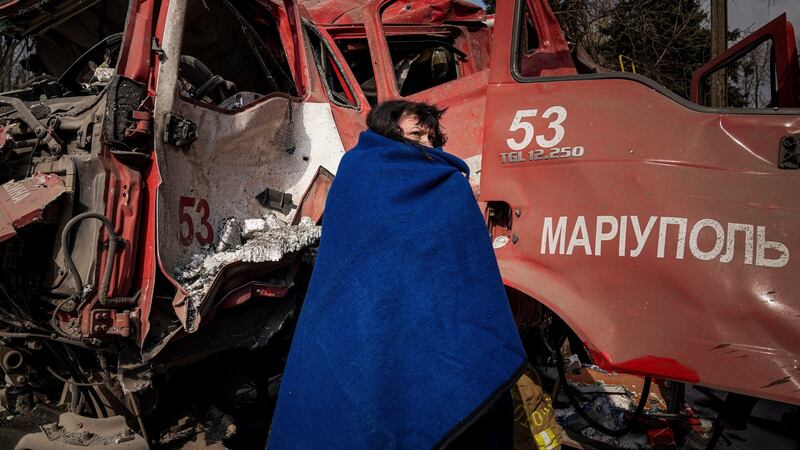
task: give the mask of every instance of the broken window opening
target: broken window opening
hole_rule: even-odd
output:
[[[306,33],[318,71],[331,101],[340,106],[358,108],[358,103],[351,87],[345,77],[344,72],[338,63],[327,41],[312,27],[306,26]]]
[[[539,36],[538,29],[533,17],[533,12],[529,7],[527,1],[521,1],[520,10],[521,18],[516,26],[518,35],[517,36],[516,60],[517,66],[524,75],[532,74],[532,69],[530,65],[535,53],[539,48]]]
[[[401,96],[408,96],[457,79],[461,76],[459,69],[459,60],[465,58],[466,54],[454,45],[455,39],[451,37],[443,37],[431,35],[404,35],[400,36],[387,36],[387,41],[392,59],[399,92]]]
[[[346,60],[362,91],[369,104],[374,107],[378,102],[378,97],[375,77],[369,45],[366,38],[343,38],[334,40]]]
[[[739,108],[772,108],[777,107],[779,103],[777,73],[774,44],[771,39],[767,39],[754,46],[723,66],[705,75],[701,81],[701,91],[700,104],[711,107],[712,80],[717,77],[724,81],[724,94],[725,102],[724,107]]]
[[[278,92],[296,96],[296,90],[280,38],[276,22],[270,16],[265,20],[266,11],[254,1],[237,2],[235,6],[227,0],[206,0],[196,8],[188,8],[185,22],[184,37],[179,73],[180,77],[180,93],[183,97],[227,110],[238,110],[269,94]]]
[[[122,41],[121,34],[124,28],[128,5],[128,0],[107,0],[100,2],[86,2],[82,5],[71,2],[57,3],[47,8],[27,8],[13,16],[3,18],[2,41],[11,70],[7,78],[0,83],[0,89],[5,91],[19,89],[14,95],[27,100],[39,100],[42,96],[48,98],[79,95],[98,94],[115,74]]]
[[[529,55],[539,48],[539,37],[535,25],[531,16],[528,12],[526,7],[524,25],[522,28],[520,38],[521,48],[525,55]]]

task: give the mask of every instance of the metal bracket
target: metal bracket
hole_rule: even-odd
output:
[[[60,154],[63,147],[63,143],[54,132],[58,125],[57,121],[50,126],[46,126],[40,122],[23,101],[14,97],[0,96],[0,104],[8,105],[15,109],[21,120],[28,125],[38,139],[48,147],[51,154]]]
[[[90,336],[115,335],[120,335],[124,337],[130,336],[131,332],[131,327],[130,312],[121,312],[111,309],[94,309],[90,314],[88,327]]]
[[[151,41],[151,51],[155,53],[157,56],[160,62],[164,62],[166,59],[166,54],[162,47],[160,46],[158,41],[156,37],[153,37]]]
[[[165,128],[163,138],[163,142],[183,148],[187,147],[198,138],[198,130],[197,125],[190,120],[167,112],[165,119]]]
[[[149,147],[146,137],[150,130],[149,117],[144,117],[149,113],[140,110],[147,95],[146,86],[140,83],[122,76],[118,76],[108,85],[108,98],[104,119],[104,142],[111,148],[112,152],[142,150]]]
[[[263,206],[271,209],[280,211],[284,214],[288,214],[292,209],[297,207],[292,200],[292,195],[284,192],[269,188],[267,188],[256,196],[256,200]]]
[[[796,170],[796,169],[800,168],[800,151],[798,148],[798,144],[800,144],[800,134],[790,134],[783,137],[780,142],[779,157],[779,162],[778,167],[782,169]]]
[[[143,136],[148,136],[150,133],[152,128],[151,119],[151,113],[147,111],[141,111],[133,110],[131,113],[131,117],[130,126],[124,129],[124,135],[126,139],[136,139]]]

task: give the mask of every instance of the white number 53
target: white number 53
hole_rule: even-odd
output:
[[[533,124],[523,119],[528,118],[537,117],[538,109],[517,110],[509,130],[511,132],[515,132],[521,129],[524,133],[522,139],[518,141],[512,137],[507,139],[507,145],[512,150],[522,150],[529,146],[535,137],[538,145],[543,148],[550,148],[556,146],[564,137],[565,131],[562,125],[567,116],[567,112],[565,108],[561,106],[553,106],[544,111],[541,117],[545,119],[555,116],[547,127],[554,131],[552,138],[548,139],[543,135],[536,135]]]

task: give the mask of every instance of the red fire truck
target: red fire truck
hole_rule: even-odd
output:
[[[100,441],[129,448],[170,447],[203,434],[208,442],[263,445],[286,351],[311,269],[326,195],[343,152],[354,145],[369,109],[380,101],[401,97],[447,107],[448,150],[465,159],[481,182],[480,199],[521,332],[533,340],[569,338],[572,350],[605,369],[712,387],[754,398],[800,404],[800,309],[792,253],[800,246],[797,177],[800,124],[800,73],[793,29],[782,15],[694,73],[691,102],[640,75],[602,70],[566,40],[546,0],[500,1],[495,17],[464,1],[123,0],[66,1],[0,0],[3,37],[24,43],[24,67],[38,75],[20,89],[0,95],[0,363],[6,378],[0,401],[6,410],[0,447],[61,448]],[[706,107],[711,76],[763,45],[770,50],[768,100],[762,108]]]

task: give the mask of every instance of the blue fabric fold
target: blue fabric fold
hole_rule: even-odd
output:
[[[270,450],[335,449],[425,449],[441,445],[473,420],[514,381],[525,361],[525,353],[516,330],[484,220],[465,176],[469,169],[462,160],[439,149],[423,151],[411,144],[392,140],[367,130],[360,135],[358,145],[344,155],[327,199],[319,251],[283,375],[268,446]]]

